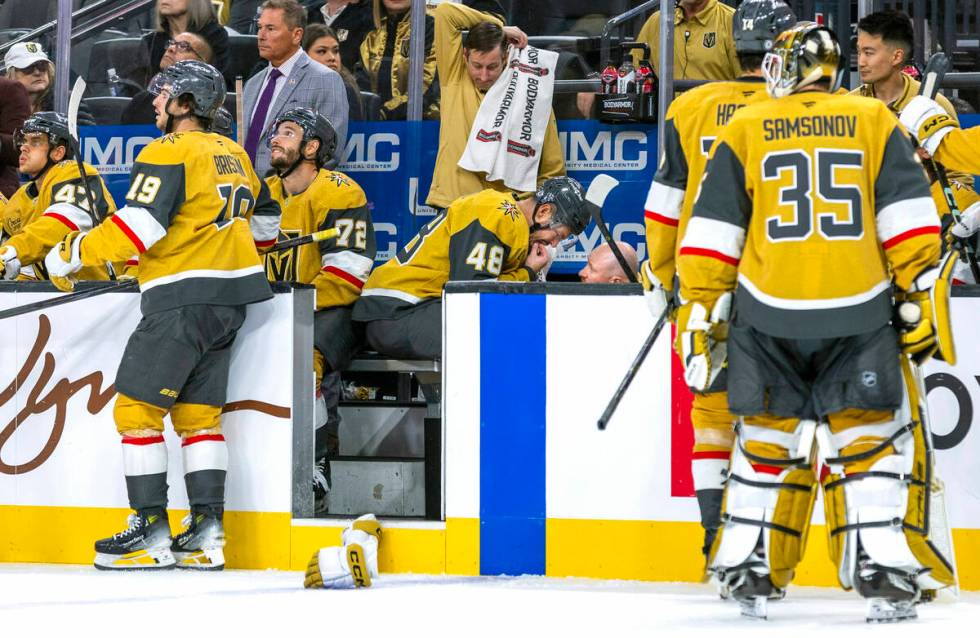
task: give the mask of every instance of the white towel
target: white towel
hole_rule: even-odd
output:
[[[551,106],[558,53],[528,46],[521,50],[511,48],[507,67],[485,96],[471,128],[466,147],[457,165],[466,170],[486,173],[489,181],[502,180],[507,187],[519,191],[534,191],[536,187],[542,145],[551,113]]]

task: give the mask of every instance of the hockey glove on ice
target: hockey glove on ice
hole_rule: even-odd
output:
[[[677,317],[678,337],[678,350],[684,369],[685,382],[694,392],[705,392],[715,380],[727,363],[727,344],[728,322],[731,313],[732,293],[727,291],[715,301],[710,314],[705,306],[697,302],[686,303],[679,308]]]
[[[312,557],[308,565],[304,580],[304,588],[350,588],[371,587],[372,579],[378,575],[378,545],[382,529],[373,514],[366,514],[353,521],[342,534],[343,547],[328,547],[318,550]]]

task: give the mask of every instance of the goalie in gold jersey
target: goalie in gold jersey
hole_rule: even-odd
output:
[[[440,359],[442,327],[441,298],[443,287],[448,281],[502,280],[512,281],[533,281],[541,269],[550,262],[547,245],[556,246],[559,241],[584,230],[589,220],[582,186],[573,178],[557,177],[545,181],[532,197],[516,199],[514,195],[488,189],[473,195],[459,198],[427,224],[398,254],[371,274],[354,309],[353,320],[366,323],[366,342],[372,348],[390,357]]]
[[[266,179],[272,196],[282,207],[280,238],[285,240],[332,228],[339,232],[336,238],[266,255],[266,270],[270,280],[299,282],[316,286],[316,312],[314,316],[314,363],[317,394],[314,493],[317,513],[324,513],[330,482],[328,458],[338,453],[340,375],[362,343],[362,329],[351,320],[352,308],[372,269],[376,250],[375,234],[365,193],[357,183],[345,174],[323,168],[334,156],[337,140],[333,127],[325,117],[307,108],[294,108],[285,112],[273,121],[267,134],[271,164],[278,174]]]
[[[83,164],[88,184],[88,193],[79,176],[78,164],[71,157],[71,140],[66,116],[55,112],[38,112],[27,119],[14,138],[20,149],[19,170],[32,178],[14,193],[3,214],[3,228],[8,238],[0,249],[0,270],[4,279],[39,280],[48,279],[43,261],[48,252],[70,232],[91,230],[94,216],[89,212],[89,192],[95,197],[98,216],[101,220],[115,211],[115,204],[102,179],[93,167]],[[82,269],[78,278],[89,280],[105,280],[110,278],[105,264]],[[125,265],[124,261],[117,264],[120,275]]]
[[[764,617],[767,598],[784,592],[804,551],[817,482],[815,467],[820,458],[831,553],[841,585],[869,599],[869,621],[911,618],[924,590],[932,591],[954,584],[955,576],[945,538],[930,524],[933,466],[922,396],[910,363],[938,352],[948,361],[954,359],[948,317],[948,279],[955,253],[940,264],[939,224],[925,174],[903,129],[881,101],[835,95],[844,69],[834,33],[814,23],[801,23],[781,34],[762,65],[773,100],[742,108],[721,132],[710,153],[706,175],[681,244],[677,263],[684,305],[677,311],[685,379],[696,389],[707,387],[723,365],[727,345],[729,407],[737,416],[736,441],[726,479],[721,529],[709,555],[709,567],[742,605],[745,614]],[[907,302],[893,326],[893,293]]]
[[[257,248],[272,246],[278,233],[280,211],[240,145],[207,130],[226,93],[223,75],[208,64],[189,60],[176,63],[158,76],[154,106],[163,136],[146,146],[134,161],[126,206],[89,233],[72,233],[45,258],[50,276],[68,277],[84,266],[125,258],[138,251],[142,318],[127,344],[115,381],[117,395],[113,414],[121,439],[129,502],[134,511],[125,530],[95,543],[95,566],[102,569],[162,569],[175,567],[216,571],[224,567],[224,499],[228,452],[221,428],[221,414],[226,398],[232,344],[246,316],[246,306],[273,296]],[[162,433],[166,414],[182,439],[184,479],[191,510],[184,530],[171,540],[167,511],[167,451]]]
[[[649,258],[640,268],[650,312],[658,319],[665,310],[674,285],[676,258],[704,172],[710,145],[734,113],[746,105],[769,99],[761,71],[762,59],[779,33],[797,22],[793,11],[781,0],[745,0],[736,11],[733,22],[735,48],[742,70],[742,77],[735,81],[709,83],[686,92],[672,102],[664,123],[664,155],[649,188],[644,214]],[[705,535],[702,551],[706,556],[719,526],[724,473],[728,465],[733,442],[732,424],[735,420],[728,410],[724,373],[705,391],[694,394],[691,416],[694,432],[691,470]]]

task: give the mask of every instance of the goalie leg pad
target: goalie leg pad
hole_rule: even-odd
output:
[[[907,360],[903,359],[903,373],[906,389],[902,407],[893,413],[850,410],[830,415],[829,425],[818,430],[821,454],[829,470],[823,481],[832,559],[837,562],[839,583],[845,588],[856,587],[865,597],[876,597],[876,592],[885,591],[884,598],[899,600],[904,596],[917,598],[918,591],[939,589],[956,584],[951,552],[940,549],[944,544],[941,532],[931,529],[930,512],[933,497],[933,459],[919,404],[917,389]]]
[[[744,579],[745,571],[767,575],[776,589],[781,590],[788,585],[804,552],[815,495],[815,476],[810,462],[815,422],[806,420],[765,417],[748,417],[739,424],[725,491],[722,519],[723,525],[709,560],[710,569],[717,574],[722,582],[736,584],[733,594],[738,599],[737,582]]]

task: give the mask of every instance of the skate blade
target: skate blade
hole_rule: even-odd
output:
[[[368,568],[365,553],[361,545],[353,543],[345,547],[348,566],[356,588],[370,587],[372,583],[370,574]]]
[[[166,570],[175,568],[175,558],[168,548],[161,550],[141,550],[122,555],[97,553],[94,564],[97,569],[104,570]]]
[[[225,563],[222,548],[207,548],[189,552],[173,552],[177,568],[182,569],[205,571],[218,571],[223,570]]]
[[[741,616],[757,620],[767,620],[767,606],[768,598],[765,596],[755,596],[737,601],[740,607]]]
[[[894,602],[883,599],[868,599],[868,611],[866,621],[869,623],[893,623],[917,619],[917,612],[913,602]]]

